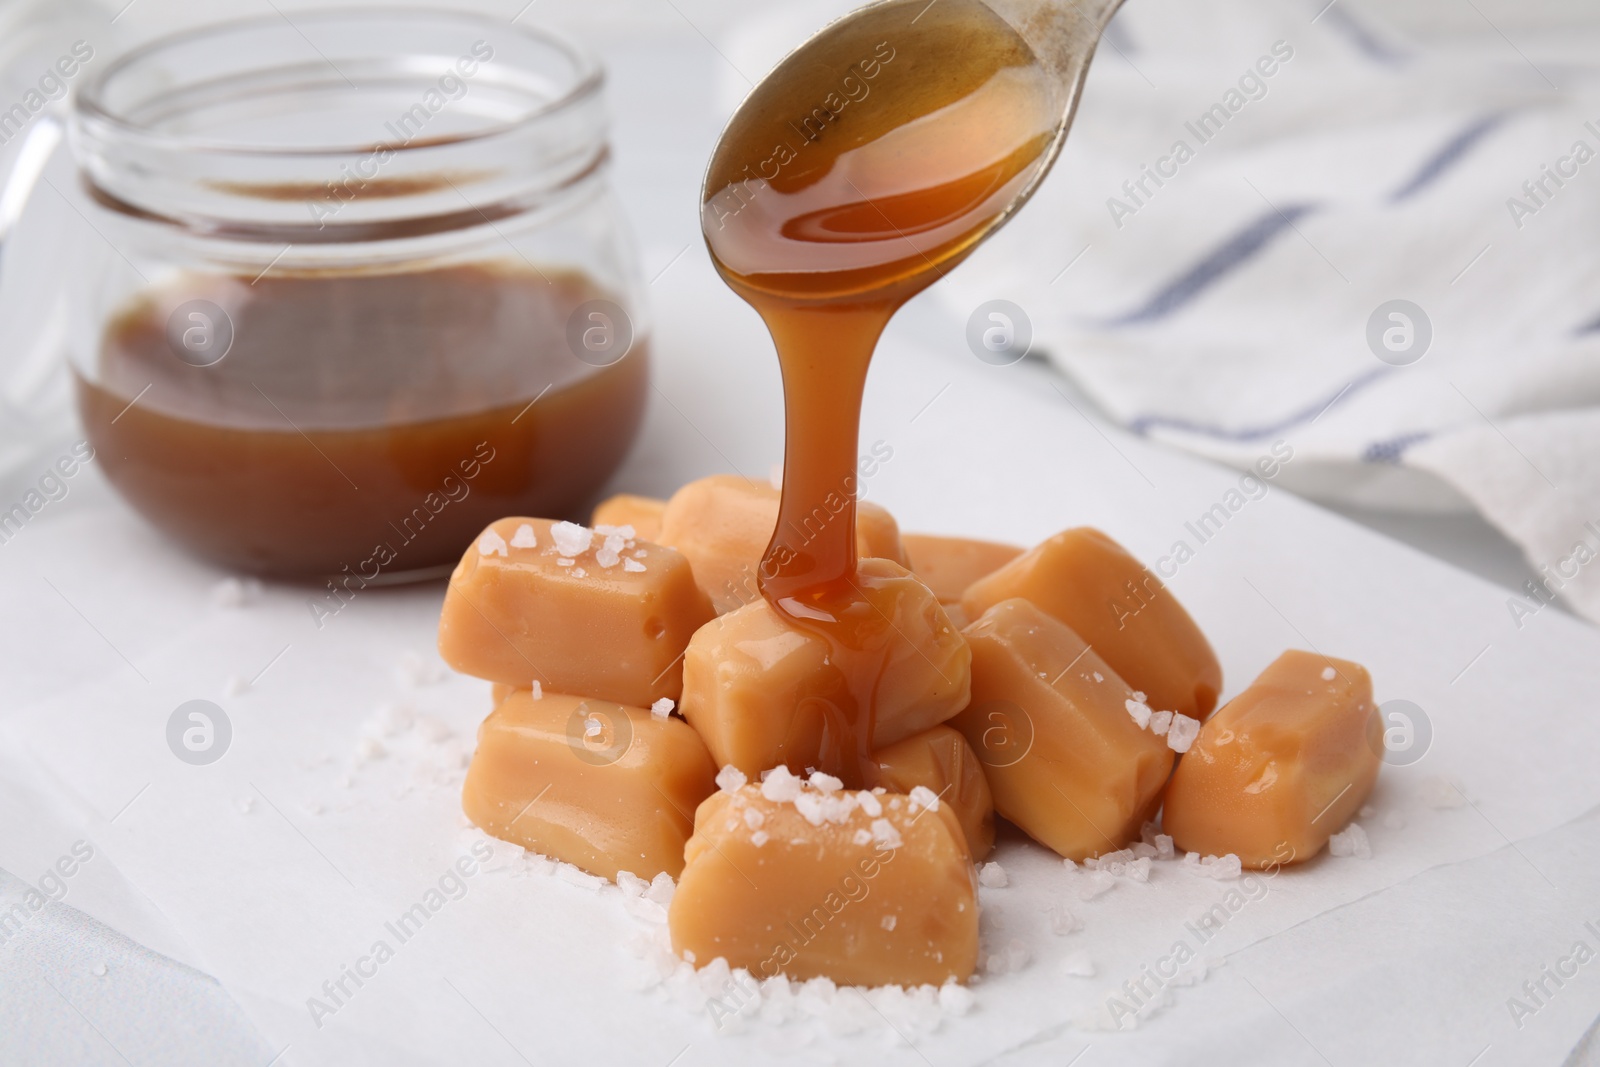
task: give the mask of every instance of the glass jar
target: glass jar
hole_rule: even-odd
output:
[[[484,524],[503,515],[565,516],[589,502],[630,449],[648,394],[647,326],[635,251],[605,177],[608,152],[599,63],[561,37],[457,12],[371,11],[276,16],[173,35],[124,56],[84,86],[69,121],[93,249],[74,278],[79,309],[70,343],[80,417],[107,477],[149,521],[195,552],[230,567],[268,575],[359,576],[363,583],[446,571]]]

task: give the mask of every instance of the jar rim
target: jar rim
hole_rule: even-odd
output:
[[[552,119],[575,108],[604,89],[605,70],[596,56],[565,34],[552,28],[523,26],[475,13],[424,6],[390,6],[382,7],[341,7],[295,14],[295,21],[268,15],[221,21],[161,36],[122,55],[93,75],[75,95],[72,106],[78,119],[115,130],[120,135],[155,148],[191,150],[213,155],[292,157],[340,157],[369,150],[372,143],[308,145],[244,144],[155,130],[110,108],[103,96],[115,78],[168,50],[260,27],[288,25],[299,33],[299,23],[378,22],[410,17],[448,21],[461,26],[482,26],[503,34],[509,28],[524,39],[552,47],[573,65],[575,75],[572,85],[522,115],[477,129],[387,147],[396,153],[491,141]]]

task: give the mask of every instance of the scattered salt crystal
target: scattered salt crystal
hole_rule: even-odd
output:
[[[1367,834],[1359,824],[1353,822],[1344,830],[1329,837],[1329,854],[1335,857],[1348,857],[1362,859],[1371,858],[1372,852]]]
[[[895,827],[885,818],[879,818],[872,821],[871,828],[873,839],[884,847],[892,850],[901,848],[904,844],[901,836]]]
[[[652,704],[650,709],[653,716],[657,718],[663,719],[667,718],[675,707],[675,702],[670,698],[663,697],[657,700]],[[741,785],[744,784],[741,780]]]
[[[621,559],[619,554],[603,547],[596,552],[596,560],[602,568],[611,568],[617,566]]]
[[[603,725],[597,718],[590,716],[584,720],[585,734],[586,737],[595,737],[600,735],[603,730]]]
[[[891,915],[884,915],[880,921],[880,926],[887,931],[893,931],[897,924],[897,916]]]
[[[563,557],[558,557],[557,564],[562,567],[569,568],[574,566],[575,560],[571,558]]]
[[[97,962],[92,969],[93,975],[97,977],[103,977],[107,975],[108,971],[107,965],[102,962]]]
[[[625,540],[633,540],[637,535],[637,530],[630,524],[620,525],[600,524],[593,527],[594,532],[604,537],[618,536]]]
[[[646,897],[656,903],[664,905],[669,904],[675,891],[675,881],[664,871],[657,874],[651,881],[649,888],[645,893]]]
[[[1155,846],[1152,844],[1141,841],[1130,846],[1133,853],[1136,858],[1146,858],[1153,859],[1158,858],[1159,854]]]
[[[1337,671],[1331,666],[1327,666],[1321,673],[1322,680],[1331,681],[1336,677]]]
[[[735,792],[747,783],[747,776],[737,768],[730,764],[723,767],[718,773],[715,780],[720,790],[727,792]]]
[[[858,829],[854,834],[852,839],[854,844],[858,846],[864,846],[871,842],[873,838],[872,833],[865,829]]]
[[[224,695],[228,697],[237,697],[249,689],[249,682],[240,675],[229,675],[225,681],[223,687]]]
[[[531,684],[531,699],[536,700],[541,700],[543,696],[542,689],[542,683],[538,680],[533,680]]]
[[[497,555],[503,557],[508,555],[507,545],[503,537],[492,529],[485,531],[476,543],[481,556]]]
[[[519,525],[510,542],[510,547],[523,548],[536,548],[538,543],[536,535],[531,525],[525,523]]]
[[[573,576],[580,579],[587,577],[587,572],[584,568],[578,567],[573,570]]]
[[[1156,736],[1165,736],[1168,732],[1173,721],[1174,713],[1169,711],[1160,711],[1152,714],[1149,730]]]
[[[759,808],[753,807],[745,808],[744,815],[744,820],[747,827],[753,830],[761,828],[765,820],[765,815]]]
[[[435,684],[447,678],[447,670],[444,664],[435,657],[429,657],[414,651],[406,651],[401,657],[397,670],[402,683],[413,688]]]
[[[1191,873],[1219,880],[1237,880],[1242,874],[1242,863],[1237,855],[1230,853],[1220,857],[1208,855],[1202,858],[1198,853],[1191,852],[1186,854],[1183,861],[1183,868]]]
[[[1062,973],[1067,975],[1087,978],[1095,976],[1096,971],[1095,967],[1087,952],[1080,949],[1069,953],[1063,960],[1061,966]]]
[[[820,771],[813,771],[809,779],[809,785],[826,793],[833,793],[839,791],[843,785],[842,781],[838,778]]]
[[[554,524],[550,529],[550,534],[558,552],[564,557],[575,557],[589,550],[593,541],[594,531],[574,523],[565,521]]]
[[[1099,671],[1093,671],[1093,677],[1096,683],[1104,683],[1104,677]]]
[[[764,798],[775,803],[793,802],[802,792],[802,782],[785,767],[781,765],[765,773],[761,787],[761,792]]]
[[[1447,779],[1441,776],[1429,776],[1420,783],[1420,796],[1423,802],[1431,808],[1443,810],[1459,808],[1467,803],[1465,796]]]
[[[1139,728],[1143,729],[1149,726],[1152,716],[1152,709],[1141,700],[1127,699],[1124,704],[1128,713]]]
[[[1142,691],[1134,690],[1132,693],[1132,698],[1139,702],[1147,702],[1147,694]]]
[[[755,830],[751,836],[751,842],[757,847],[762,847],[769,841],[769,834],[764,830]]]
[[[1011,939],[1003,948],[989,953],[984,961],[984,972],[993,975],[1000,975],[1021,970],[1031,960],[1031,953],[1026,944],[1018,939]]]
[[[924,786],[919,785],[912,788],[909,795],[910,808],[913,812],[919,808],[925,808],[930,811],[938,811],[940,804],[939,796],[930,789]]]
[[[1050,907],[1049,912],[1051,931],[1058,936],[1064,936],[1082,930],[1084,926],[1082,920],[1063,903],[1058,902]]]
[[[1200,727],[1198,720],[1182,714],[1175,714],[1167,736],[1169,748],[1181,754],[1187,752],[1198,735]]]
[[[996,862],[987,862],[978,870],[978,878],[979,884],[987,888],[1001,888],[1009,885],[1009,877],[1003,867]]]
[[[950,1014],[959,1016],[964,1015],[970,1010],[974,1002],[974,994],[966,987],[952,980],[940,988],[938,996],[940,1007]]]
[[[622,561],[623,571],[630,573],[641,573],[646,570],[645,566],[632,559],[626,559]]]
[[[857,798],[860,808],[868,815],[875,818],[882,814],[882,806],[875,794],[868,792],[863,792]]]

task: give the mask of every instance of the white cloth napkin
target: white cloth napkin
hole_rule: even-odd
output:
[[[1336,0],[1133,0],[1104,37],[1062,159],[1021,217],[936,290],[957,314],[987,320],[986,301],[1009,300],[1032,322],[1032,351],[1059,365],[1112,418],[1134,431],[1243,469],[1269,442],[1292,431],[1298,448],[1280,483],[1313,497],[1385,509],[1443,511],[1476,508],[1522,547],[1536,571],[1548,567],[1549,589],[1507,611],[1523,619],[1554,592],[1591,619],[1600,619],[1600,565],[1582,565],[1600,546],[1600,244],[1600,27],[1545,36],[1483,20],[1480,35],[1412,45]],[[729,38],[730,61],[753,79],[839,4],[759,18]],[[1380,359],[1367,342],[1369,318],[1395,299],[1421,307],[1433,335],[1428,345]],[[728,93],[743,94],[743,80],[729,73]],[[1380,315],[1382,330],[1405,325]]]

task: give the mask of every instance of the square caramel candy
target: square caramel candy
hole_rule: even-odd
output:
[[[467,550],[451,577],[440,619],[439,649],[446,662],[463,673],[524,689],[537,680],[544,689],[648,708],[659,699],[677,699],[682,688],[678,661],[694,631],[714,616],[710,604],[695,584],[687,561],[672,549],[563,522],[529,518],[507,518],[490,525]]]
[[[715,789],[716,769],[696,733],[681,720],[609,702],[553,693],[534,699],[529,690],[514,691],[480,726],[476,750],[463,787],[463,810],[473,823],[490,834],[612,880],[623,870],[649,880],[662,871],[676,878],[683,868],[683,848],[693,829],[692,813]]]
[[[609,498],[596,507],[591,518],[591,526],[597,530],[602,527],[622,528],[631,527],[636,539],[653,542],[658,541],[666,502],[655,498],[626,494],[620,494]]]
[[[968,617],[975,620],[992,605],[1013,597],[1025,598],[1072,629],[1130,684],[1144,693],[1150,707],[1202,719],[1212,711],[1221,688],[1221,667],[1209,643],[1184,608],[1156,576],[1111,538],[1089,527],[1061,532],[971,585],[961,600]]]
[[[777,525],[781,492],[770,485],[733,475],[715,475],[686,484],[668,501],[662,520],[660,539],[687,557],[699,584],[711,599],[719,614],[759,599],[759,569]],[[860,502],[856,511],[857,542],[860,555],[906,563],[897,525],[887,511],[872,503]],[[835,515],[819,507],[819,514],[798,529],[782,531],[782,538],[797,547],[810,541]]]
[[[780,767],[763,782],[716,793],[696,811],[695,831],[685,850],[686,863],[667,914],[673,949],[703,965],[719,957],[761,979],[781,974],[799,980],[825,976],[841,984],[909,986],[967,980],[975,968],[978,949],[977,887],[962,828],[948,805],[929,807],[897,794],[840,790],[837,781],[813,775],[825,788],[804,785]]]
[[[951,624],[931,592],[898,564],[887,560],[860,560],[860,574],[884,579],[880,600],[886,649],[877,660],[879,670],[869,690],[876,698],[872,709],[858,708],[835,650],[821,634],[797,624],[761,598],[711,621],[695,633],[684,656],[682,714],[701,735],[719,766],[732,765],[749,776],[782,764],[797,772],[812,766],[853,779],[856,730],[871,717],[870,750],[887,746],[945,721],[968,703],[970,654],[961,633]]]
[[[907,533],[900,536],[912,572],[932,589],[943,605],[958,605],[966,591],[974,582],[987,576],[1023,554],[1023,549],[1014,546],[981,540],[924,534]]]
[[[972,651],[972,701],[950,724],[964,734],[983,765],[997,812],[1061,855],[1075,861],[1117,850],[1139,838],[1141,825],[1155,814],[1175,758],[1167,738],[1150,729],[1151,712],[1126,682],[1070,629],[1026,600],[1013,598],[994,605],[964,631]]]
[[[1374,703],[1369,673],[1357,663],[1291,650],[1279,657],[1254,682],[1207,721],[1180,762],[1166,793],[1163,827],[1183,850],[1212,855],[1236,854],[1245,867],[1269,867],[1310,859],[1359,811],[1377,778],[1384,745],[1382,722]]]
[[[874,752],[872,759],[877,767],[877,783],[891,792],[909,794],[920,787],[953,809],[963,829],[973,861],[983,861],[992,850],[995,834],[993,799],[983,768],[962,734],[948,726],[939,725]]]

